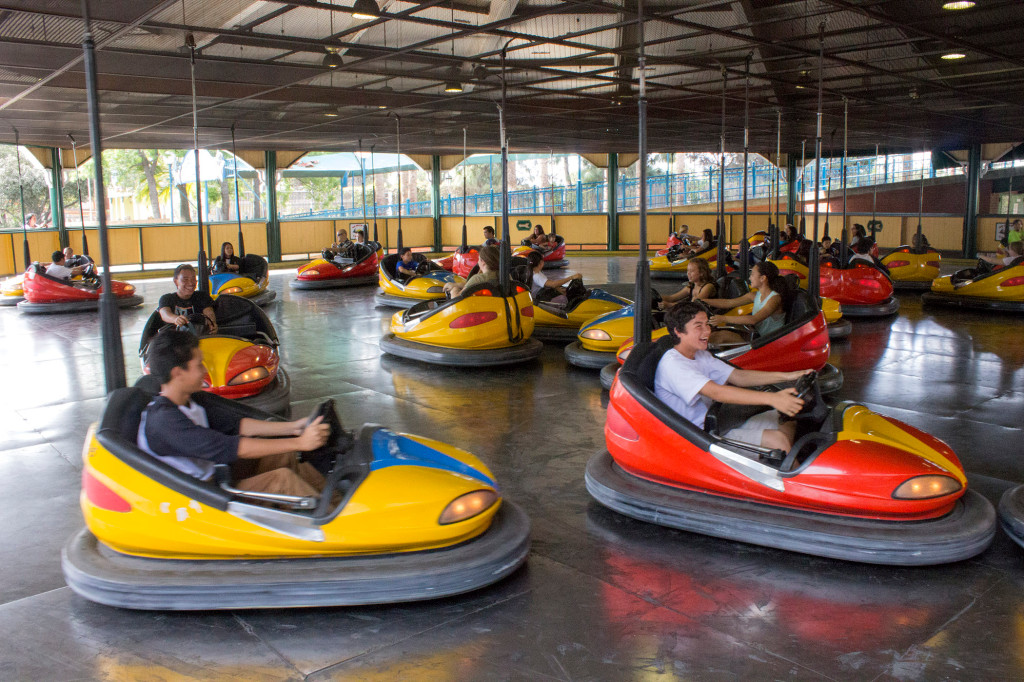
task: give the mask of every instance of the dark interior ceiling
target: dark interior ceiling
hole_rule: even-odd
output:
[[[462,128],[466,128],[470,151],[494,150],[498,144],[497,106],[501,91],[500,50],[508,42],[506,127],[512,151],[636,152],[639,41],[637,0],[378,0],[380,17],[362,20],[353,16],[354,0],[93,0],[91,6],[105,147],[192,147],[192,106],[188,33],[195,37],[200,147],[227,147],[235,123],[238,149],[351,150],[359,143],[394,149],[396,112],[401,118],[403,153],[462,153]],[[749,91],[750,151],[775,151],[777,112],[782,111],[782,149],[798,151],[804,138],[813,154],[819,71],[823,87],[823,147],[842,149],[844,97],[848,105],[850,150],[963,149],[971,143],[1024,141],[1024,1],[982,0],[966,11],[947,11],[940,0],[650,0],[643,3],[650,151],[711,151],[719,149],[724,71],[727,150],[742,150],[745,92]],[[67,133],[89,139],[82,46],[84,28],[79,0],[0,0],[0,140],[13,142],[16,127],[24,145],[67,146]],[[457,79],[464,85],[462,93],[444,93],[444,82]],[[323,61],[333,51],[343,65],[329,70]],[[966,55],[955,61],[941,58],[952,51]]]

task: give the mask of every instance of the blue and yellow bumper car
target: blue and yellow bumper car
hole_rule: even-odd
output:
[[[217,273],[210,276],[210,289],[211,295],[214,299],[223,294],[229,294],[248,299],[257,305],[262,306],[269,304],[276,298],[276,292],[268,289],[269,277],[269,265],[265,259],[255,254],[247,254],[242,259],[240,270],[236,272],[227,272]]]
[[[680,245],[670,248],[665,255],[655,256],[649,260],[650,268],[650,274],[651,278],[674,279],[687,279],[687,264],[691,258],[704,257],[713,271],[717,268],[717,245],[711,245],[702,250],[691,255],[687,255],[688,248]]]
[[[432,599],[468,592],[500,580],[523,564],[529,549],[529,521],[520,508],[504,500],[491,471],[472,454],[431,439],[394,432],[377,425],[365,425],[355,434],[346,433],[334,415],[331,441],[318,456],[326,475],[326,487],[317,498],[270,495],[237,490],[223,468],[212,481],[201,481],[164,464],[136,448],[136,437],[141,413],[153,395],[140,387],[117,389],[110,396],[98,426],[89,431],[83,455],[81,506],[87,527],[70,539],[61,553],[65,581],[79,595],[99,603],[133,609],[200,610],[330,606],[387,603]],[[206,406],[215,401],[242,416],[265,419],[271,415],[203,392],[193,399]]]
[[[378,272],[380,290],[375,297],[376,305],[400,308],[408,308],[425,301],[445,299],[444,285],[451,282],[462,283],[464,279],[453,274],[427,258],[424,254],[415,253],[412,260],[416,264],[417,274],[409,279],[404,279],[398,276],[396,268],[400,258],[397,254],[389,254],[380,263]]]
[[[535,309],[529,291],[523,286],[512,283],[510,296],[503,296],[499,284],[489,282],[462,290],[460,297],[449,300],[426,301],[393,315],[390,332],[381,338],[379,345],[384,353],[439,365],[483,367],[519,363],[537,358],[543,349],[542,342],[533,338]]]
[[[551,301],[552,295],[557,295],[557,291],[543,287],[534,299],[534,324],[533,337],[543,342],[569,342],[575,339],[581,327],[594,318],[617,311],[633,303],[629,300],[612,294],[599,288],[587,289],[577,280],[573,280],[566,288],[566,304],[557,304]]]
[[[991,310],[1005,312],[1024,312],[1024,257],[1019,257],[1007,265],[997,267],[981,260],[976,267],[961,270],[951,275],[936,278],[931,285],[931,291],[924,294],[922,298],[925,304],[953,306],[982,310]]]

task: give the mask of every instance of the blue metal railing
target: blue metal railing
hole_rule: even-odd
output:
[[[601,181],[561,186],[517,190],[509,193],[509,212],[513,214],[602,213],[607,211],[607,182]],[[961,169],[936,171],[929,160],[923,162],[908,155],[847,160],[847,189],[917,180],[963,173]],[[700,172],[648,176],[647,199],[649,208],[716,203],[721,179],[718,169],[710,168]],[[764,163],[749,166],[747,178],[748,199],[764,199],[774,196],[777,174],[780,191],[785,195],[786,171]],[[498,214],[501,210],[501,193],[494,190],[465,197],[466,213],[470,215]],[[280,213],[280,219],[322,219],[363,217],[362,206]],[[625,212],[638,210],[639,198],[636,178],[620,178],[617,184],[618,210]],[[842,187],[842,164],[837,160],[825,160],[818,173],[822,196],[827,191],[830,179],[833,197]],[[743,200],[743,168],[727,168],[724,175],[724,197],[727,202]],[[813,191],[816,172],[812,161],[796,179],[798,197]],[[464,199],[457,194],[441,197],[440,214],[445,215],[462,215]],[[431,201],[407,201],[402,204],[402,216],[431,216]],[[377,217],[396,217],[399,211],[396,204],[377,205]]]

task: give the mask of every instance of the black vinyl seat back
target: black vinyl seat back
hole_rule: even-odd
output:
[[[738,272],[734,272],[719,278],[716,283],[717,289],[717,298],[722,298],[729,299],[741,297],[749,292],[749,285]]]
[[[267,261],[263,257],[256,254],[247,254],[241,260],[241,264],[238,274],[251,279],[254,281],[258,281],[267,275],[269,268]]]
[[[993,264],[983,260],[979,260],[977,267],[962,270],[957,272],[952,275],[951,280],[954,285],[977,282],[990,277],[1003,274],[1008,269],[1024,264],[1024,255],[1016,258],[1007,265],[996,268]]]
[[[143,410],[153,398],[153,394],[141,387],[115,389],[109,396],[96,433],[97,442],[116,458],[148,477],[161,484],[202,503],[223,511],[227,509],[230,496],[211,482],[201,481],[172,467],[142,451],[137,445],[137,436]]]
[[[390,279],[398,279],[397,266],[402,257],[397,254],[387,254],[381,262],[381,266]],[[412,264],[418,267],[419,264],[427,260],[426,256],[421,253],[412,253]]]

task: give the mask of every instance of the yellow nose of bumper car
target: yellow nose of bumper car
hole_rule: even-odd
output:
[[[962,307],[970,309],[1020,313],[1024,311],[1024,257],[1020,257],[1008,265],[997,268],[984,261],[980,261],[976,267],[962,270],[951,275],[937,278],[932,282],[931,291],[924,294],[922,298],[924,304]]]
[[[471,591],[502,579],[524,562],[529,549],[529,520],[518,506],[504,500],[491,471],[473,455],[435,440],[394,432],[377,425],[365,425],[354,434],[343,430],[330,402],[319,409],[332,422],[332,436],[325,448],[315,454],[327,483],[317,497],[274,496],[236,489],[223,469],[209,481],[198,480],[144,453],[135,444],[141,412],[153,396],[137,386],[112,392],[98,426],[91,429],[85,446],[81,506],[87,527],[71,538],[61,552],[65,581],[76,593],[95,602],[132,609],[199,610],[331,606],[388,603],[439,598]],[[271,416],[214,395],[197,394],[196,400],[207,407],[216,402],[242,416],[263,419]]]
[[[23,282],[24,275],[17,275],[9,278],[0,283],[0,307],[14,306],[24,299]]]
[[[445,299],[444,285],[448,283],[464,283],[464,279],[447,271],[421,254],[413,254],[413,262],[416,267],[417,275],[407,278],[398,275],[397,268],[400,258],[397,254],[390,254],[381,261],[378,272],[380,290],[375,297],[375,305],[398,308],[408,308],[424,301]]]
[[[276,299],[276,292],[268,289],[269,279],[269,268],[267,260],[255,254],[248,254],[243,257],[239,272],[227,272],[211,275],[210,280],[211,295],[215,300],[219,296],[225,294],[234,295],[248,299],[258,306],[264,306]]]
[[[940,276],[941,255],[937,250],[930,248],[915,250],[913,246],[902,245],[882,259],[882,264],[887,266],[895,291],[929,291],[933,280]]]
[[[424,302],[393,315],[390,332],[381,338],[379,345],[384,353],[438,365],[483,367],[518,363],[536,359],[544,348],[542,342],[533,338],[535,309],[529,293],[524,287],[512,284],[514,295],[503,297],[497,284],[486,283],[465,291],[456,299]]]

